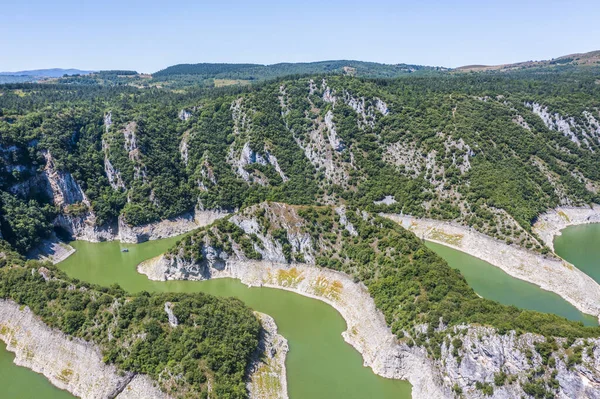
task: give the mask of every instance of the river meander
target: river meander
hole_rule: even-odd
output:
[[[492,265],[480,259],[443,245],[427,241],[426,245],[447,261],[450,266],[460,270],[469,284],[480,296],[491,299],[506,305],[513,305],[520,308],[549,313],[553,313],[571,320],[580,321],[587,325],[598,325],[598,320],[593,316],[582,313],[576,308],[557,294],[542,289],[534,284],[512,277],[499,268]]]
[[[341,333],[347,326],[337,311],[323,302],[286,291],[268,288],[249,288],[234,279],[220,279],[202,282],[182,281],[154,282],[137,273],[136,266],[139,262],[162,253],[174,244],[178,237],[135,245],[116,242],[92,243],[81,241],[71,243],[78,251],[58,266],[70,276],[99,285],[119,284],[130,292],[148,291],[153,292],[203,292],[215,295],[238,297],[253,309],[269,314],[276,320],[280,333],[288,339],[290,350],[287,357],[288,387],[290,399],[327,398],[349,398],[410,399],[410,383],[382,378],[372,373],[371,369],[363,367],[361,355],[342,340]],[[583,314],[557,295],[543,290],[536,286],[514,278],[488,263],[464,253],[435,243],[427,242],[427,246],[435,251],[453,267],[459,269],[476,292],[482,296],[509,305],[545,312],[551,312],[588,325],[598,325],[594,317]],[[42,376],[12,363],[13,356],[2,343],[0,347],[0,382],[2,397],[24,399],[62,399],[73,398],[67,392],[56,389]],[[598,281],[600,275],[600,224],[568,227],[555,241],[556,252]],[[127,248],[130,252],[122,253],[121,248]]]
[[[117,242],[91,243],[80,241],[71,243],[78,251],[58,266],[70,276],[82,280],[102,285],[119,284],[126,290],[132,292],[146,291],[151,292],[202,292],[222,296],[236,296],[255,310],[271,315],[275,320],[281,334],[288,339],[290,351],[286,360],[289,395],[291,399],[328,398],[362,398],[410,399],[410,384],[404,381],[385,379],[374,374],[371,369],[363,366],[361,355],[343,340],[341,334],[346,328],[345,321],[335,309],[323,302],[286,291],[268,288],[248,287],[234,279],[219,279],[201,282],[187,281],[173,281],[161,282],[151,281],[136,271],[136,265],[143,260],[160,254],[173,245],[178,238],[172,238],[135,245],[121,244]],[[122,253],[120,248],[128,248],[130,252]]]

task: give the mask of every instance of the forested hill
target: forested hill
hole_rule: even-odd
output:
[[[491,66],[485,65],[469,65],[457,68],[456,71],[507,71],[529,69],[551,68],[565,66],[596,66],[600,65],[600,51],[591,51],[591,52],[566,55],[548,60],[517,62],[519,63],[496,65]]]
[[[597,67],[540,73],[410,75],[396,79],[368,79],[344,75],[313,75],[269,81],[246,87],[209,89],[190,86],[181,88],[50,84],[0,86],[0,168],[1,234],[23,253],[35,246],[40,237],[51,232],[53,224],[112,224],[119,218],[126,224],[137,225],[172,217],[196,208],[234,210],[267,200],[299,204],[347,204],[367,210],[402,213],[461,222],[489,235],[530,248],[546,251],[531,231],[531,224],[544,210],[562,204],[580,205],[599,201],[600,173],[600,73]]]
[[[335,60],[307,63],[281,63],[269,65],[251,64],[219,64],[214,63],[182,64],[171,66],[153,74],[154,77],[168,77],[176,75],[199,75],[206,78],[225,79],[259,80],[270,79],[290,75],[298,75],[322,73],[334,73],[365,77],[395,77],[414,72],[420,72],[446,70],[446,68],[430,67],[417,65],[399,64],[386,64],[348,60]]]

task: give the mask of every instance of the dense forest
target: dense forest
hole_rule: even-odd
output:
[[[164,79],[176,79],[188,75],[192,75],[206,79],[236,79],[253,81],[271,79],[292,75],[327,74],[335,74],[377,78],[393,78],[412,73],[423,73],[447,70],[447,68],[423,66],[419,65],[397,64],[393,65],[359,61],[345,60],[334,60],[306,63],[282,63],[269,65],[251,64],[212,64],[208,63],[194,64],[182,64],[171,66],[153,74],[153,78]]]
[[[460,222],[503,240],[540,251],[547,251],[530,230],[538,214],[561,204],[580,205],[598,201],[600,132],[598,67],[578,68],[569,66],[502,73],[412,75],[394,79],[369,79],[337,74],[288,77],[247,86],[212,88],[194,85],[176,89],[119,84],[76,84],[77,76],[43,84],[17,84],[0,86],[0,182],[2,209],[0,224],[2,235],[23,253],[34,247],[39,236],[49,232],[57,214],[92,218],[96,225],[112,224],[120,217],[129,225],[140,225],[198,209],[235,210],[264,200],[283,201],[294,204],[349,204],[373,211],[397,212]],[[54,171],[81,193],[58,202],[42,172]],[[127,80],[136,75],[127,71],[97,75]]]
[[[33,84],[19,83],[0,85],[0,239],[0,296],[28,306],[49,325],[100,345],[107,361],[125,370],[150,374],[167,391],[183,397],[206,397],[209,380],[218,397],[245,398],[244,372],[261,328],[249,309],[236,300],[200,295],[125,293],[119,287],[101,288],[70,279],[52,266],[22,259],[46,237],[75,230],[74,226],[141,225],[199,210],[238,211],[237,217],[255,217],[264,233],[280,243],[288,262],[310,262],[290,244],[285,226],[269,214],[268,200],[295,205],[301,228],[312,238],[312,263],[344,272],[364,283],[394,332],[404,342],[425,347],[432,357],[438,357],[443,336],[433,328],[440,320],[449,327],[465,323],[491,325],[501,332],[513,330],[567,338],[599,336],[598,328],[589,328],[554,316],[507,307],[478,297],[461,276],[405,229],[375,215],[379,212],[400,213],[461,223],[496,238],[544,253],[548,251],[530,229],[540,213],[559,205],[583,205],[600,202],[600,68],[567,65],[492,73],[457,73],[440,70],[341,61],[309,64],[279,64],[275,66],[202,64],[174,66],[149,77],[130,71],[109,71]],[[260,239],[238,227],[231,216],[187,237],[170,252],[201,263],[203,250],[208,245],[230,254],[234,245],[249,259],[260,259]],[[554,381],[549,357],[556,345],[539,348],[548,362],[534,380],[544,396],[552,397]],[[169,301],[180,327],[170,327],[164,308]],[[185,376],[178,381],[162,380],[163,372]],[[343,224],[333,205],[348,208]],[[107,340],[107,330],[117,325],[116,340]],[[144,334],[148,339],[135,342],[136,334]],[[427,323],[426,332],[415,328]]]
[[[210,390],[216,398],[247,398],[246,379],[247,367],[258,345],[260,323],[249,308],[235,298],[219,298],[201,293],[193,294],[168,293],[162,294],[149,293],[129,294],[117,286],[101,287],[71,279],[52,265],[33,261],[26,261],[0,239],[0,298],[9,299],[28,307],[48,325],[61,330],[70,336],[79,337],[96,344],[102,349],[104,361],[124,371],[147,374],[159,383],[160,388],[175,398],[207,398]],[[168,320],[167,306],[176,318],[176,326]]]

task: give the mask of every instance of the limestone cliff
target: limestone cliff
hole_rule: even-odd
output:
[[[15,363],[42,374],[54,385],[84,399],[116,398],[123,399],[159,399],[168,398],[151,381],[147,376],[130,373],[120,373],[115,366],[105,364],[102,360],[102,355],[99,348],[83,340],[70,338],[60,331],[50,328],[37,318],[27,307],[23,308],[11,301],[0,300],[0,337],[7,345],[8,350],[15,353]]]
[[[248,369],[249,376],[247,386],[249,393],[251,399],[288,399],[285,361],[288,350],[287,340],[277,332],[277,327],[273,318],[263,313],[255,312],[255,314],[261,322],[262,328],[259,345],[253,360]]]

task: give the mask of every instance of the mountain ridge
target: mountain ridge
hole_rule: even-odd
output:
[[[576,53],[560,56],[549,60],[531,61],[525,61],[513,63],[494,65],[485,65],[481,64],[467,65],[455,68],[456,71],[460,71],[467,72],[472,71],[476,72],[489,71],[502,71],[529,68],[543,67],[563,65],[600,65],[600,50],[597,50],[584,53]]]
[[[36,69],[32,70],[12,71],[0,72],[0,76],[26,76],[37,77],[58,78],[66,75],[85,74],[89,74],[95,72],[95,71],[75,69],[76,68],[69,68],[65,69],[61,68],[49,68],[47,69]]]

